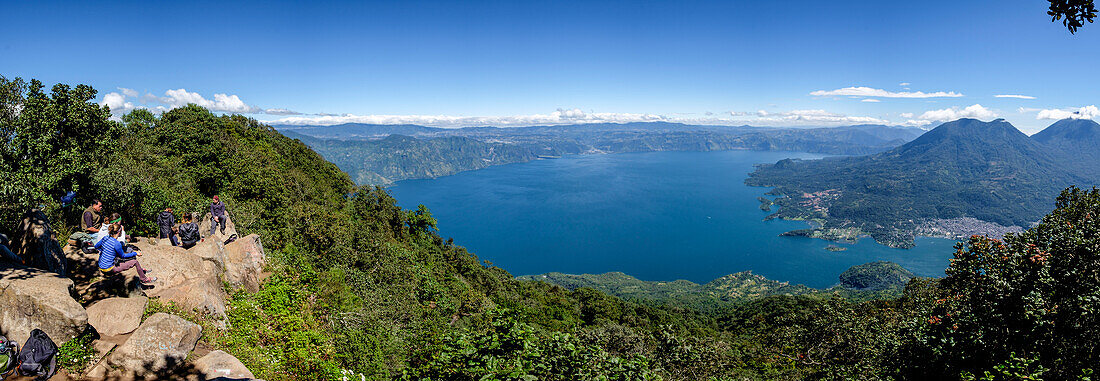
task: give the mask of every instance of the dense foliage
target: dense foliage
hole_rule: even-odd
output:
[[[221,194],[242,232],[263,234],[273,271],[258,293],[233,293],[224,331],[198,313],[179,312],[205,326],[204,344],[233,353],[260,377],[268,380],[367,379],[841,379],[1019,378],[1086,379],[1100,360],[1093,345],[1100,337],[1100,253],[1100,191],[1067,190],[1058,200],[1057,209],[1029,232],[997,241],[977,237],[960,246],[945,279],[913,279],[899,297],[864,301],[826,295],[801,296],[777,295],[748,298],[704,311],[622,299],[585,286],[570,290],[542,282],[516,280],[504,270],[482,264],[475,256],[441,236],[428,209],[404,210],[382,188],[355,188],[349,178],[306,146],[246,117],[216,115],[194,105],[155,115],[138,109],[116,122],[108,120],[107,110],[90,102],[95,90],[57,86],[49,97],[16,80],[0,79],[0,88],[10,89],[2,104],[5,145],[4,168],[49,175],[8,178],[1,212],[8,217],[42,203],[58,226],[76,224],[76,215],[55,201],[68,190],[77,190],[81,206],[94,196],[104,198],[107,212],[122,211],[135,227],[148,229],[154,212],[169,204],[182,212],[202,211],[206,197]],[[83,143],[39,140],[28,131],[54,136],[102,138],[112,155],[88,154]],[[69,173],[46,153],[71,154],[91,160],[88,171]],[[78,367],[85,351],[68,348],[65,364]],[[87,133],[85,125],[121,133]],[[22,168],[26,159],[44,168]],[[33,139],[37,148],[20,151]],[[71,103],[75,94],[85,105]]]
[[[879,261],[870,263],[854,266],[840,274],[839,278],[841,286],[854,289],[859,289],[880,290],[893,288],[904,287],[912,278],[916,277],[912,272],[895,263],[889,262]]]
[[[1097,9],[1093,0],[1048,0],[1050,4],[1047,14],[1051,16],[1053,21],[1062,21],[1063,25],[1072,33],[1076,33],[1079,28],[1083,26],[1085,22],[1092,23],[1095,19],[1097,15]]]

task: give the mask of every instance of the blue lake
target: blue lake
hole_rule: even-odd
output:
[[[769,212],[761,211],[757,199],[770,189],[746,186],[743,182],[756,163],[772,163],[785,158],[818,158],[822,155],[794,152],[722,151],[718,152],[660,152],[602,155],[582,155],[486,168],[435,179],[400,181],[389,189],[404,209],[424,203],[438,220],[439,233],[516,276],[549,272],[582,273],[624,272],[644,280],[689,280],[700,284],[727,274],[748,270],[773,279],[823,288],[837,283],[837,276],[851,266],[878,260],[894,261],[922,276],[941,276],[951,257],[954,240],[919,238],[914,249],[892,249],[865,238],[854,244],[835,244],[849,249],[838,253],[824,250],[831,242],[801,237],[779,237],[781,232],[808,227],[803,221],[763,221]]]

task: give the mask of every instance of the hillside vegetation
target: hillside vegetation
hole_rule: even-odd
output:
[[[1083,164],[1048,141],[1028,137],[1003,119],[985,123],[971,118],[946,123],[912,141],[892,150],[868,156],[804,160],[784,160],[771,165],[760,165],[745,182],[750,185],[775,187],[772,193],[786,196],[775,200],[781,208],[774,217],[821,221],[819,229],[799,234],[836,239],[868,234],[881,243],[897,247],[910,247],[918,229],[927,220],[961,220],[971,218],[1004,226],[1029,227],[1051,208],[1049,196],[1071,185],[1088,186],[1100,183],[1100,178],[1082,169],[1100,167],[1095,161]],[[1075,136],[1078,145],[1085,136]]]
[[[842,298],[768,296],[709,311],[627,301],[587,287],[570,290],[545,283],[515,280],[506,270],[488,266],[437,232],[428,209],[402,210],[382,188],[355,187],[349,177],[303,144],[253,120],[239,116],[216,115],[193,104],[157,115],[136,109],[119,122],[109,120],[109,110],[92,102],[97,92],[89,87],[56,85],[46,93],[40,83],[0,78],[0,128],[3,132],[0,213],[5,229],[26,209],[42,205],[59,231],[72,228],[81,207],[62,207],[57,200],[69,189],[77,192],[79,206],[98,196],[105,199],[107,212],[121,211],[138,236],[151,232],[153,212],[170,205],[180,211],[199,211],[208,195],[221,194],[242,234],[260,233],[273,265],[259,293],[233,293],[225,329],[207,331],[204,341],[242,360],[258,377],[269,380],[414,379],[498,380],[653,379],[1013,379],[1087,379],[1100,358],[1094,344],[1100,337],[1100,302],[1087,296],[1100,294],[1100,191],[1067,190],[1058,198],[1057,209],[1030,231],[999,241],[977,237],[960,246],[943,280],[911,280],[900,297],[860,302]]]

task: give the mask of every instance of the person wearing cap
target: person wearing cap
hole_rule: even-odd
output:
[[[146,275],[147,271],[142,267],[136,258],[143,253],[136,251],[126,252],[126,246],[118,240],[123,227],[118,223],[112,223],[106,230],[108,235],[97,243],[95,247],[100,253],[98,264],[99,270],[105,274],[120,273],[128,269],[133,268],[136,270],[140,281],[146,284],[157,281],[156,277],[151,278]]]
[[[176,236],[173,231],[173,228],[175,224],[175,219],[171,207],[168,207],[157,215],[155,219],[158,226],[159,226],[160,230],[159,238],[161,239],[168,238],[173,246],[178,246],[179,244]]]
[[[224,235],[227,218],[226,215],[226,209],[225,204],[220,201],[219,196],[215,195],[211,204],[210,210],[212,221],[211,226],[210,235],[214,235],[216,229],[220,227],[220,232]]]

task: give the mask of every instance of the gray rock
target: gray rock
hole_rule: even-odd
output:
[[[221,274],[215,261],[204,260],[197,252],[218,246],[197,246],[188,250],[175,246],[155,246],[144,243],[135,244],[144,254],[137,259],[143,267],[153,271],[151,275],[159,279],[144,291],[147,296],[173,302],[182,308],[197,310],[216,316],[224,316],[226,305],[226,298],[220,278]],[[128,276],[137,276],[131,271],[127,271]]]
[[[253,373],[245,367],[243,363],[233,356],[221,350],[216,350],[197,360],[193,364],[196,369],[209,379],[225,378],[226,379],[241,379],[250,380],[254,379]]]
[[[38,210],[31,210],[24,215],[13,235],[10,248],[28,266],[54,272],[63,276],[68,276],[67,263],[65,256],[47,217],[44,213]]]
[[[0,268],[0,333],[20,343],[25,343],[34,328],[42,329],[59,346],[75,337],[86,329],[88,322],[88,315],[85,310],[72,296],[74,285],[73,281],[69,279],[52,272],[10,264],[2,264]]]
[[[200,326],[177,316],[164,313],[156,313],[145,320],[122,346],[117,347],[107,360],[109,364],[126,370],[141,375],[162,370],[174,364],[182,364],[188,355],[195,347],[201,335],[202,330]]]
[[[252,234],[225,245],[225,269],[224,278],[231,286],[244,289],[251,292],[258,292],[260,288],[262,270],[266,262],[266,257],[259,235]]]
[[[132,297],[130,298],[112,298],[99,301],[87,307],[88,323],[93,326],[100,335],[113,336],[130,333],[137,329],[140,324],[148,299],[144,297]]]

